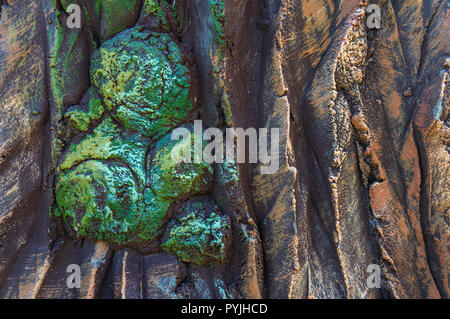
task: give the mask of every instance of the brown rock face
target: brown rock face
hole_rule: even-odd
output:
[[[239,0],[135,1],[130,8],[118,0],[116,5],[131,12],[114,16],[114,6],[97,11],[88,1],[72,1],[83,6],[80,30],[66,27],[68,1],[0,0],[0,298],[449,298],[450,255],[450,119],[450,77],[449,0]],[[272,174],[262,174],[263,163],[212,163],[209,174],[215,178],[206,191],[186,192],[190,198],[168,202],[153,201],[165,207],[164,225],[169,225],[151,245],[151,254],[143,255],[130,248],[115,250],[107,240],[95,242],[69,232],[63,220],[52,215],[56,194],[55,185],[62,160],[71,152],[71,143],[79,143],[113,112],[105,106],[106,96],[99,97],[105,111],[83,130],[72,130],[64,115],[72,106],[89,107],[84,98],[94,89],[89,76],[91,56],[108,40],[130,27],[147,33],[149,44],[154,34],[167,34],[184,58],[171,57],[171,64],[183,63],[189,71],[192,108],[183,125],[202,119],[205,128],[256,128],[279,129],[279,137],[270,132],[268,144],[277,143],[279,168]],[[140,139],[144,161],[142,179],[146,181],[154,161],[156,140]],[[80,268],[80,288],[69,288],[67,268],[73,264]],[[381,9],[381,28],[371,28],[367,22],[373,13],[366,8],[373,3]],[[172,235],[174,243],[165,250],[160,246]],[[112,120],[126,138],[126,128]],[[100,159],[111,166],[118,158]],[[202,206],[188,210],[195,203]]]

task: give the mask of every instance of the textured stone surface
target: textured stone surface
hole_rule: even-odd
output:
[[[229,254],[231,241],[231,225],[230,218],[221,214],[218,208],[213,201],[207,200],[189,200],[180,207],[180,213],[170,222],[162,239],[162,246],[165,251],[175,254],[179,257],[181,261],[201,265],[212,265],[226,262]]]
[[[76,4],[80,5],[85,23],[88,27],[93,36],[101,42],[109,39],[119,32],[134,25],[139,15],[142,5],[142,0],[68,0],[60,0],[61,7],[66,11],[70,4]]]
[[[161,139],[156,145],[147,179],[145,169],[145,163],[148,140],[143,139],[140,135],[127,133],[127,129],[122,129],[108,117],[94,129],[93,133],[88,135],[79,144],[71,144],[62,162],[58,168],[58,175],[55,188],[56,203],[52,216],[57,217],[61,216],[73,237],[107,241],[115,247],[146,247],[156,242],[163,232],[171,213],[169,209],[171,205],[195,195],[206,193],[211,186],[213,169],[210,165],[204,162],[194,163],[175,163],[171,157],[172,150],[187,140],[171,141],[170,134]],[[187,141],[191,143],[191,134]],[[221,231],[219,228],[213,231]]]
[[[448,298],[450,253],[449,128],[449,13],[447,0],[292,0],[242,1],[201,0],[183,1],[149,0],[55,1],[1,0],[0,41],[0,297],[10,298]],[[171,159],[170,151],[187,141],[171,141],[170,132],[177,127],[192,129],[192,120],[201,118],[205,127],[280,128],[279,170],[273,175],[262,175],[259,164],[205,163],[178,164]],[[82,29],[68,29],[65,22],[69,2],[82,5]],[[366,2],[380,5],[383,25],[377,30],[366,27]],[[76,263],[81,267],[82,289],[66,289],[66,266]],[[369,289],[366,282],[370,263],[381,267],[381,289]]]
[[[90,69],[91,81],[101,95],[106,106],[115,118],[128,129],[137,131],[144,135],[159,139],[175,127],[187,119],[190,111],[192,111],[192,103],[189,96],[190,78],[187,67],[183,65],[182,54],[176,43],[166,34],[140,32],[134,28],[124,31],[104,43],[92,56]]]

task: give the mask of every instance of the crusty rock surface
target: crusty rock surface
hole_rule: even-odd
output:
[[[449,298],[450,234],[450,156],[449,83],[450,53],[448,0],[265,0],[194,0],[190,1],[128,0],[90,1],[72,1],[82,6],[82,29],[69,29],[66,24],[68,1],[0,0],[0,298]],[[175,142],[169,140],[170,132],[177,127],[191,128],[194,119],[202,119],[205,127],[279,128],[279,169],[273,174],[261,174],[261,163],[224,163],[181,165],[170,162],[167,157]],[[381,29],[370,29],[366,23],[369,2],[381,6]],[[80,265],[81,289],[67,289],[67,265]],[[380,265],[382,286],[377,290],[367,286],[368,265]],[[150,233],[119,231],[128,218],[131,226]],[[81,222],[89,203],[89,222]]]

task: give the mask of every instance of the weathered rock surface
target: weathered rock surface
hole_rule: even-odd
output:
[[[0,297],[9,298],[448,298],[450,257],[449,116],[450,21],[448,0],[346,0],[210,0],[172,1],[158,0],[58,1],[7,0],[0,2]],[[279,128],[279,169],[273,174],[261,174],[261,164],[207,163],[180,164],[171,161],[169,154],[178,142],[170,140],[170,132],[178,126],[191,130],[193,119],[201,119],[205,127]],[[66,24],[68,4],[82,5],[82,29],[69,29]],[[67,267],[73,263],[81,267],[81,289],[67,289]],[[381,6],[381,29],[367,27],[368,3]],[[369,264],[381,267],[381,288],[368,288]]]

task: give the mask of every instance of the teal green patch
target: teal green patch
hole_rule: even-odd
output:
[[[149,201],[145,192],[145,159],[149,141],[137,134],[123,130],[108,117],[80,142],[70,144],[69,151],[58,168],[58,176],[56,186],[56,205],[55,216],[61,215],[66,223],[78,237],[94,240],[103,240],[118,246],[133,246],[144,243],[150,243],[156,240],[162,233],[166,218],[167,211],[170,203],[153,200]]]
[[[218,176],[220,180],[220,181],[223,185],[227,185],[230,183],[238,183],[240,178],[240,175],[239,168],[236,163],[232,162],[232,163],[225,161],[222,163],[217,165],[218,172]]]
[[[211,18],[215,28],[216,46],[215,54],[216,56],[213,61],[213,66],[214,78],[216,83],[215,88],[215,92],[220,98],[221,107],[224,113],[225,123],[230,127],[234,126],[232,115],[231,107],[225,88],[225,84],[223,75],[224,69],[224,61],[226,45],[225,38],[225,25],[226,21],[225,14],[225,5],[223,0],[209,0],[211,12]]]
[[[68,98],[73,98],[74,93],[82,93],[86,88],[87,80],[80,77],[85,73],[79,68],[87,65],[89,57],[86,53],[88,50],[88,46],[80,29],[69,29],[64,26],[65,14],[56,8],[56,0],[51,3],[46,3],[46,11],[55,12],[48,17],[54,23],[48,24],[49,62],[49,98],[54,106],[54,110],[50,113],[52,126],[50,151],[51,159],[50,168],[55,168],[57,160],[61,154],[63,148],[62,135],[62,115],[65,109]]]
[[[212,265],[226,262],[229,250],[231,231],[231,223],[229,217],[220,214],[216,205],[211,201],[207,200],[205,208],[202,201],[191,200],[185,203],[182,209],[182,213],[174,218],[169,224],[163,239],[162,247],[166,252],[177,255],[182,261],[202,265]]]

